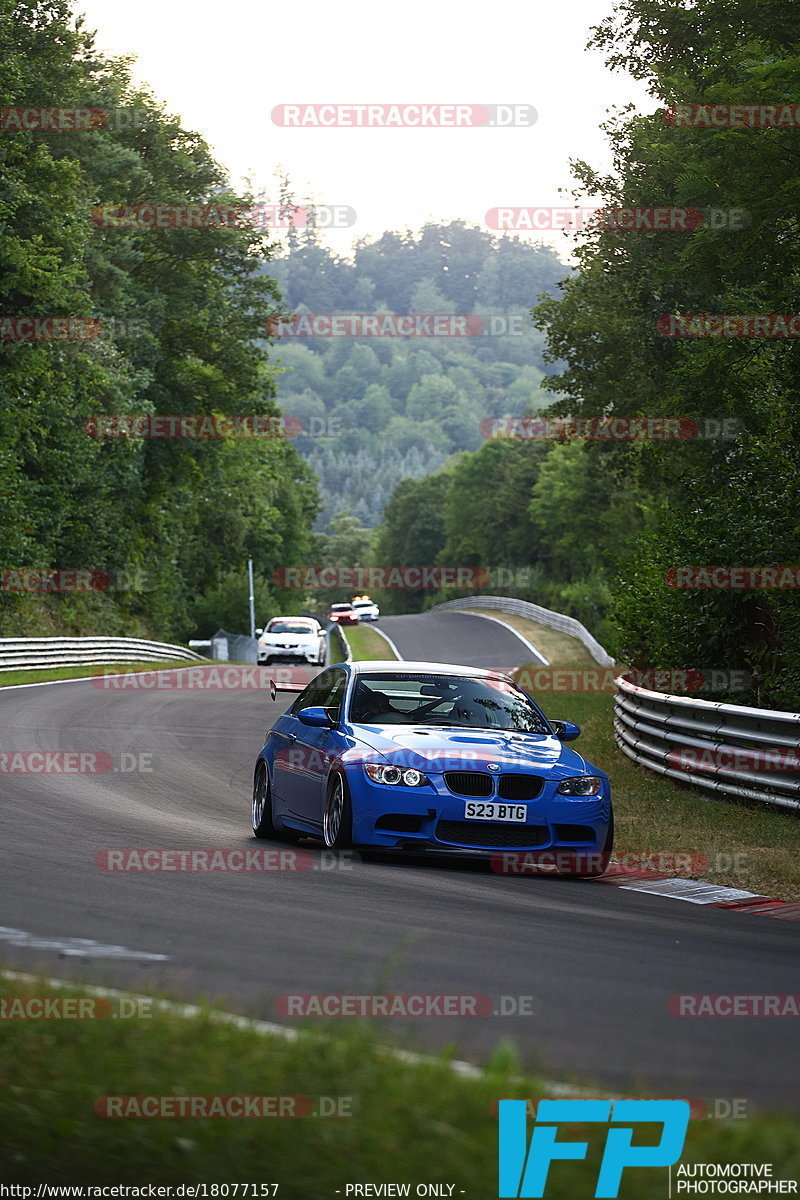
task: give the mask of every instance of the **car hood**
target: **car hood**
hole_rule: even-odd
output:
[[[260,640],[263,643],[268,641],[271,643],[283,645],[294,645],[305,641],[316,640],[317,636],[310,631],[306,631],[308,632],[295,634],[281,633],[272,633],[270,632],[263,634]]]
[[[553,774],[560,777],[586,771],[589,764],[582,756],[553,736],[520,734],[509,731],[442,729],[421,730],[411,726],[374,726],[358,725],[353,727],[353,735],[362,746],[401,766],[417,768],[424,771],[467,770],[486,770],[489,763],[497,764],[503,772]]]

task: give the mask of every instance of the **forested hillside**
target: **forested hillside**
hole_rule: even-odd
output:
[[[242,625],[246,614],[245,561],[252,554],[265,581],[275,566],[308,558],[317,493],[312,473],[287,439],[93,437],[91,420],[100,414],[276,414],[274,375],[259,339],[271,314],[280,307],[276,290],[263,266],[269,249],[261,234],[245,227],[102,228],[91,217],[95,206],[238,203],[203,139],[181,127],[150,94],[133,88],[125,63],[100,59],[62,0],[0,0],[0,167],[2,174],[0,261],[0,380],[0,471],[2,496],[0,626],[3,633],[154,631],[159,637],[188,637],[202,620],[216,621],[222,598],[234,591],[241,596]],[[53,579],[34,572],[71,568],[94,573],[95,589],[50,591]],[[19,118],[28,106],[34,114],[45,106],[50,118]],[[77,111],[97,114],[89,123],[68,116]]]
[[[406,477],[421,477],[439,468],[456,451],[478,449],[483,440],[480,424],[486,418],[535,411],[550,400],[540,387],[546,371],[543,336],[531,323],[528,310],[540,294],[551,294],[569,271],[551,248],[501,237],[457,221],[444,225],[428,224],[418,233],[385,233],[380,239],[360,243],[351,262],[321,245],[315,227],[291,231],[286,255],[272,260],[267,269],[280,285],[287,314],[374,313],[458,314],[473,316],[466,336],[356,337],[279,336],[275,349],[278,365],[288,369],[278,381],[278,402],[309,431],[294,442],[320,479],[322,506],[320,528],[328,528],[334,515],[347,509],[365,526],[376,526],[396,484]]]
[[[771,315],[797,314],[800,261],[798,226],[800,131],[799,8],[768,0],[755,6],[736,0],[708,0],[701,6],[664,6],[651,0],[626,0],[593,37],[610,61],[648,83],[654,101],[651,116],[621,115],[610,126],[616,170],[607,178],[578,163],[578,186],[612,209],[668,205],[735,210],[748,218],[732,226],[704,224],[688,232],[600,229],[581,238],[577,270],[557,296],[536,307],[536,325],[547,335],[549,360],[567,365],[547,380],[557,414],[594,420],[603,415],[629,419],[730,422],[735,436],[662,440],[491,443],[424,482],[405,481],[394,493],[378,538],[377,558],[413,563],[423,551],[442,563],[509,563],[530,569],[513,592],[574,613],[600,633],[618,656],[637,665],[745,668],[753,673],[755,700],[795,710],[800,706],[800,610],[796,565],[800,557],[799,409],[800,359],[791,321]],[[794,567],[749,584],[711,585],[707,576],[693,586],[676,586],[676,567]],[[734,118],[680,123],[676,112],[719,106],[734,106]],[[403,594],[385,603],[430,603],[430,596]]]
[[[628,0],[594,33],[595,44],[651,88],[653,112],[619,114],[609,126],[615,165],[609,177],[577,163],[576,188],[608,208],[678,207],[745,213],[744,223],[697,223],[680,231],[602,225],[579,236],[574,272],[547,248],[455,221],[361,241],[350,259],[324,248],[316,228],[292,229],[279,253],[263,232],[242,222],[176,227],[102,225],[93,215],[99,206],[249,204],[252,197],[234,195],[207,145],[132,83],[125,62],[103,60],[61,0],[0,0],[0,323],[0,488],[5,506],[0,542],[1,633],[144,631],[183,638],[228,623],[244,628],[245,559],[256,560],[258,613],[278,605],[272,571],[295,563],[484,565],[505,571],[487,590],[505,590],[579,616],[621,657],[638,665],[746,668],[754,674],[754,699],[800,707],[800,606],[797,587],[675,587],[676,567],[798,563],[798,447],[800,371],[796,334],[782,337],[770,314],[793,314],[797,307],[800,126],[793,103],[800,89],[800,10],[777,1],[707,0],[701,8]],[[546,407],[571,418],[732,422],[732,436],[659,440],[485,440],[487,419],[534,413]],[[281,410],[301,421],[301,437],[98,437],[101,418],[183,415],[275,417]],[[289,316],[336,314],[443,314],[468,323],[466,336],[298,336]],[[780,122],[679,123],[675,112],[725,104],[774,114],[784,103],[795,118]],[[37,595],[31,580],[56,569],[80,571],[103,586]],[[395,591],[381,598],[386,611],[420,608],[440,596]],[[28,110],[103,114],[89,125],[18,117]],[[736,314],[763,321],[737,337]]]

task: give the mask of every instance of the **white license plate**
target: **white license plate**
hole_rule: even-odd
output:
[[[490,802],[469,801],[465,805],[465,819],[521,823],[526,822],[527,810],[525,805]]]

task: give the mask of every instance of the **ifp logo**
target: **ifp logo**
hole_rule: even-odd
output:
[[[499,1105],[499,1172],[498,1195],[501,1200],[525,1200],[543,1197],[551,1162],[558,1160],[580,1160],[586,1157],[588,1142],[556,1141],[559,1123],[601,1123],[613,1125],[608,1132],[594,1196],[599,1200],[613,1200],[618,1194],[624,1168],[638,1167],[667,1167],[677,1162],[682,1151],[690,1117],[690,1105],[684,1100],[543,1100],[539,1102],[530,1147],[527,1140],[527,1106],[525,1100],[500,1100]],[[657,1145],[633,1146],[633,1123],[656,1123],[662,1126],[661,1137]]]

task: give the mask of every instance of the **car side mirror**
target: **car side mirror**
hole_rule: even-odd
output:
[[[311,706],[302,709],[296,714],[299,721],[307,726],[316,727],[330,727],[331,721],[324,707],[320,706]]]
[[[255,632],[256,636],[260,636],[263,632],[263,628],[256,628]]]
[[[563,742],[568,742],[576,740],[581,735],[581,729],[579,725],[569,721],[557,720],[552,720],[550,723],[555,732],[557,737]]]

